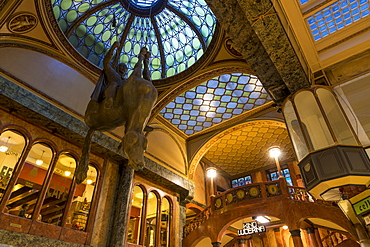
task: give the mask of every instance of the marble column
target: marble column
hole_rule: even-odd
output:
[[[314,228],[314,230],[317,241],[319,247],[324,247],[322,242],[320,234],[318,228]]]
[[[293,240],[294,246],[295,247],[303,247],[303,243],[300,235],[300,229],[295,229],[297,230],[290,230],[291,235]]]
[[[354,226],[356,230],[358,236],[359,242],[361,247],[370,247],[370,241],[369,236],[365,229],[364,228],[360,223],[355,223]]]
[[[212,242],[212,247],[221,247],[221,242]]]
[[[246,239],[238,239],[238,247],[247,247],[246,244]]]
[[[116,191],[114,207],[114,212],[113,216],[112,223],[109,230],[110,234],[108,246],[117,247],[122,247],[126,246],[127,236],[127,228],[129,219],[130,207],[132,198],[133,182],[134,170],[126,164],[120,164],[120,170],[119,168],[120,175]]]
[[[284,246],[283,243],[281,236],[280,228],[275,228],[273,229],[274,231],[275,238],[277,246],[278,247],[282,247]]]
[[[308,240],[313,247],[320,247],[320,245],[319,245],[316,237],[314,228],[310,227],[312,228],[307,228],[303,229],[306,230],[308,236]]]
[[[248,243],[247,247],[254,247],[252,238],[248,239],[247,245]]]

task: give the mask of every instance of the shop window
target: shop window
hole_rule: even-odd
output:
[[[81,231],[86,230],[87,221],[91,207],[93,196],[95,189],[97,178],[98,176],[96,168],[91,165],[89,165],[88,169],[87,178],[80,184],[76,186],[74,193],[73,200],[71,208],[68,213],[66,227]]]
[[[241,186],[248,184],[251,184],[252,183],[252,179],[250,175],[240,178],[232,180],[232,188],[238,187]]]
[[[66,207],[71,188],[72,180],[76,166],[76,162],[74,158],[67,154],[61,154],[57,162],[51,178],[50,184],[41,208],[42,221],[46,223],[57,225],[61,226],[63,217]],[[82,183],[81,185],[77,186],[76,191],[77,194],[82,196],[85,187]],[[71,220],[69,217],[67,224],[72,224]]]
[[[152,247],[156,246],[156,234],[158,225],[157,224],[157,216],[158,200],[157,196],[154,192],[150,192],[148,195],[146,212],[147,210],[146,223],[146,237],[147,235],[145,247]]]
[[[31,218],[33,215],[37,200],[39,197],[41,189],[46,177],[52,158],[52,151],[46,144],[38,143],[33,145],[30,151],[27,156],[26,160],[22,167],[22,169],[13,188],[9,199],[7,203],[7,207],[10,214],[16,215],[27,218]],[[39,214],[34,218],[40,221],[42,220],[42,216],[43,215]]]
[[[130,215],[130,219],[128,231],[128,242],[136,244],[139,244],[140,237],[141,221],[143,210],[143,203],[144,193],[141,187],[139,186],[135,186],[134,189],[131,208]]]
[[[4,195],[6,189],[12,177],[15,167],[19,160],[21,156],[25,146],[25,138],[18,133],[14,131],[9,130],[3,132],[0,136],[0,203]]]
[[[169,199],[165,197],[164,199],[163,197],[161,208],[161,217],[160,234],[160,246],[163,247],[170,247],[170,232],[171,218],[170,216],[172,215],[171,211],[171,207]]]
[[[291,177],[290,172],[288,168],[284,168],[282,167],[281,171],[283,176],[284,176],[289,186],[293,186],[293,183]],[[268,180],[271,181],[273,181],[278,180],[279,176],[278,171],[276,169],[272,169],[267,171]]]

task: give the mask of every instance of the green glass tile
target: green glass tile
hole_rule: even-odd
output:
[[[231,100],[231,102],[238,102],[238,98],[236,97],[232,97]]]
[[[187,123],[187,121],[183,121],[185,120],[181,121],[181,125],[182,124],[186,125]]]
[[[190,130],[193,130],[195,128],[192,126],[188,126],[189,131]]]
[[[196,117],[195,116],[191,116],[190,119],[191,120],[196,120]]]
[[[241,109],[245,106],[242,104],[238,104],[236,108]]]
[[[245,85],[241,84],[242,85],[238,85],[237,88],[237,89],[242,90],[243,90]]]
[[[183,105],[184,104],[176,104],[176,108],[181,109],[182,109]]]
[[[221,99],[221,96],[215,95],[214,97],[214,101],[217,101]]]
[[[175,119],[179,119],[180,117],[180,115],[176,115],[178,114],[174,115],[173,119],[174,118]]]
[[[264,99],[268,97],[268,95],[266,94],[261,94],[259,98]]]
[[[214,89],[212,88],[208,88],[207,91],[207,93],[212,94],[214,93]]]
[[[225,93],[225,95],[232,95],[232,92],[234,92],[230,90],[226,90]]]
[[[219,118],[223,116],[222,115],[221,113],[217,113],[215,117]]]
[[[187,104],[191,103],[190,104],[194,101],[191,99],[186,99],[185,103],[189,103]],[[183,96],[183,95],[182,94],[182,96]]]
[[[226,109],[226,113],[232,113],[233,109]]]
[[[243,95],[241,96],[245,97],[249,97],[250,96],[250,92],[243,92]]]
[[[252,104],[254,104],[256,100],[254,99],[249,99],[247,103]]]
[[[227,105],[227,103],[225,102],[221,102],[220,105],[222,107],[226,107]]]
[[[199,110],[200,108],[200,106],[193,106],[194,111],[195,110]]]
[[[226,83],[220,82],[219,84],[219,88],[225,88],[226,87]]]
[[[231,82],[237,82],[239,78],[240,77],[232,76],[230,79]]]
[[[198,126],[202,126],[203,124],[203,122],[197,122],[196,126],[197,125]]]
[[[190,111],[188,110],[184,110],[183,113],[183,115],[189,115]]]

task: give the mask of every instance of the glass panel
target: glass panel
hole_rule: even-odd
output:
[[[287,182],[287,183],[289,186],[293,186],[293,184],[290,173],[289,169],[283,169],[282,171],[283,175],[285,178]]]
[[[148,195],[147,209],[146,225],[147,223],[146,229],[147,233],[146,242],[146,247],[154,247],[156,242],[157,221],[157,206],[158,208],[157,202],[158,202],[156,194],[152,192],[151,191]]]
[[[75,159],[70,156],[66,154],[61,154],[58,160],[51,179],[51,182],[41,209],[42,218],[42,222],[48,223],[56,225],[60,225],[61,223],[64,211],[67,201],[70,190],[71,184],[75,169],[76,165]]]
[[[339,0],[329,6],[309,17],[306,20],[311,31],[314,39],[316,41],[333,33],[361,19],[369,16],[370,12],[369,4],[369,0]]]
[[[160,228],[161,226],[160,235],[160,247],[169,247],[170,241],[170,229],[171,221],[170,223],[171,218],[171,214],[172,214],[170,206],[170,202],[169,202],[168,198],[163,198],[162,202],[161,213],[161,223]]]
[[[128,230],[128,242],[136,244],[139,244],[141,229],[141,224],[143,204],[144,193],[140,186],[135,186],[134,189],[131,208],[130,215],[130,220]]]
[[[365,76],[341,85],[335,88],[335,91],[342,106],[346,114],[349,119],[354,130],[360,141],[364,145],[370,145],[370,109],[369,105],[370,95],[370,88],[369,86],[370,74]]]
[[[190,135],[195,133],[250,110],[258,107],[272,100],[265,91],[257,77],[248,74],[238,73],[231,74],[226,74],[213,78],[190,90],[178,96],[163,109],[160,113],[161,115],[186,134]]]
[[[296,105],[299,116],[305,129],[304,131],[308,133],[307,137],[314,150],[324,148],[334,144],[334,142],[321,112],[318,105],[312,92],[308,91],[303,91],[298,93],[294,100]]]
[[[236,179],[234,180],[232,180],[232,188],[238,187],[238,180]]]
[[[39,143],[32,146],[30,151],[22,168],[21,172],[13,189],[12,193],[8,202],[7,206],[11,213],[17,215],[21,217],[31,218],[33,213],[34,208],[37,200],[39,196],[39,192],[44,182],[47,172],[49,168],[52,157],[52,151],[49,147],[44,144]],[[41,221],[42,215],[40,214],[37,219]]]
[[[6,189],[14,171],[14,169],[21,156],[22,153],[25,146],[25,140],[23,136],[15,132],[9,130],[3,132],[0,136],[0,203],[2,199]]]
[[[304,156],[308,154],[308,150],[304,139],[302,131],[299,124],[292,104],[289,100],[284,106],[283,112],[286,124],[289,130],[289,133],[299,162],[300,161],[302,160]]]
[[[318,97],[328,119],[331,127],[337,139],[338,143],[343,144],[352,145],[356,145],[358,144],[340,108],[339,107],[337,102],[333,94],[329,91],[320,87],[317,91]]]
[[[75,230],[86,231],[86,227],[90,209],[91,207],[93,197],[96,183],[97,179],[97,171],[95,167],[89,165],[88,169],[87,178],[82,183],[77,185],[75,190],[72,204],[71,209],[68,213],[67,222],[66,227],[71,228]]]

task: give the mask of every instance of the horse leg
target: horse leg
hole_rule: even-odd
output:
[[[89,128],[88,132],[85,138],[82,151],[82,155],[75,172],[77,185],[78,184],[81,184],[86,178],[87,176],[89,160],[91,144],[92,136],[95,131],[94,129],[90,128]]]

